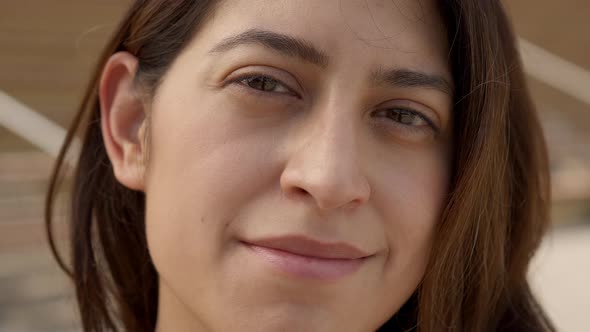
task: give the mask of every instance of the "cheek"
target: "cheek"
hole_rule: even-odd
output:
[[[447,162],[442,154],[438,155],[434,153],[420,158],[405,158],[403,164],[396,164],[394,172],[390,172],[386,182],[390,184],[387,188],[380,188],[381,204],[388,246],[388,252],[385,272],[389,285],[394,288],[405,283],[408,287],[407,291],[411,294],[422,278],[427,264],[436,226],[440,219],[442,210],[446,201],[449,179]]]
[[[178,274],[195,277],[200,272],[190,266],[213,266],[224,259],[220,256],[228,251],[221,247],[227,242],[228,227],[232,227],[230,221],[235,219],[235,214],[266,184],[265,177],[270,177],[275,171],[267,153],[273,140],[268,132],[253,130],[243,123],[239,127],[223,109],[219,101],[202,101],[169,98],[155,103],[152,118],[150,167],[147,174],[146,197],[146,231],[152,259],[163,278],[183,278]],[[187,280],[180,284],[195,284]]]

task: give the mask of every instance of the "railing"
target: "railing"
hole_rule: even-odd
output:
[[[521,55],[523,60],[524,68],[528,75],[572,97],[590,105],[590,71],[557,56],[538,46],[523,39],[519,39],[519,46]]]
[[[590,105],[590,72],[547,51],[523,39],[519,39],[519,46],[526,72],[532,77],[570,96]],[[50,155],[56,157],[65,136],[65,130],[45,117],[0,90],[0,125],[28,141]],[[74,141],[75,149],[80,144]]]
[[[63,128],[0,90],[0,125],[39,148],[43,153],[0,153],[0,185],[0,214],[0,246],[0,250],[10,247],[22,247],[43,243],[45,239],[41,216],[44,192],[39,183],[45,181],[51,159],[57,156],[66,133]],[[11,289],[0,305],[0,312],[6,317],[15,317],[14,321],[33,308],[36,315],[40,312],[52,313],[41,322],[45,325],[48,321],[64,330],[79,331],[71,289],[51,262],[48,250],[24,252],[7,252],[0,256],[0,277]],[[546,306],[563,329],[581,327],[584,307],[582,300],[578,305],[574,300],[584,298],[587,272],[581,271],[579,264],[588,256],[587,241],[589,235],[587,229],[584,234],[577,230],[555,238],[553,245],[561,251],[549,251],[546,243],[541,256],[537,259],[533,286],[551,296],[546,299]],[[564,60],[522,39],[519,44],[526,72],[532,77],[564,93],[590,105],[590,72]],[[73,161],[81,144],[76,139],[70,155]],[[17,183],[26,190],[17,193],[6,183]],[[577,279],[567,281],[568,287],[564,287],[563,276],[581,276]],[[0,322],[0,331],[4,327],[11,327],[10,322]],[[563,262],[575,262],[567,265]]]
[[[523,39],[518,39],[519,47],[526,73],[532,77],[590,106],[590,71],[565,60]],[[57,156],[66,134],[64,129],[47,118],[0,90],[0,125],[31,143],[52,157]],[[75,137],[71,149],[66,157],[66,163],[73,164],[80,147],[80,141]],[[584,186],[584,196],[590,196],[590,186]],[[577,192],[576,197],[581,195]]]

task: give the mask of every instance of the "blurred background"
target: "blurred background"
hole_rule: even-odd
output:
[[[43,203],[49,175],[63,136],[74,114],[99,53],[130,1],[116,0],[22,0],[16,1],[0,0],[0,332],[39,331],[80,331],[71,286],[50,255],[43,230]],[[589,331],[587,318],[590,313],[590,22],[590,0],[539,1],[529,0],[504,1],[520,39],[521,50],[534,100],[538,108],[549,146],[553,187],[553,229],[533,262],[530,277],[535,291],[560,331]],[[62,216],[65,208],[55,212]],[[58,217],[58,228],[63,219]]]

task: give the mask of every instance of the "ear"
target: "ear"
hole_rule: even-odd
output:
[[[118,52],[110,57],[102,72],[99,88],[99,94],[101,117],[101,128],[103,139],[107,153],[113,167],[114,175],[119,182],[130,189],[145,191],[145,174],[144,155],[146,151],[144,144],[144,137],[146,130],[146,110],[140,95],[133,83],[138,64],[136,57],[127,52]]]

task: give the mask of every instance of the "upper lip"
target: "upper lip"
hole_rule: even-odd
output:
[[[249,244],[257,246],[270,248],[284,251],[299,255],[327,259],[357,259],[366,257],[371,255],[351,244],[343,242],[334,242],[330,243],[317,240],[305,236],[295,235],[284,236],[244,241]]]

